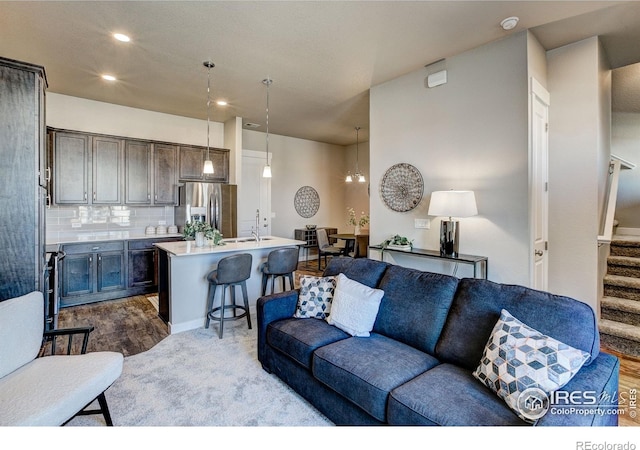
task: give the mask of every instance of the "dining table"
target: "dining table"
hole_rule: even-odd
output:
[[[329,238],[337,239],[345,241],[345,246],[343,250],[343,255],[348,257],[350,253],[353,253],[354,257],[359,257],[358,246],[356,245],[357,239],[365,237],[367,240],[367,244],[364,248],[368,248],[368,234],[363,233],[357,235],[353,233],[337,233],[329,235]]]

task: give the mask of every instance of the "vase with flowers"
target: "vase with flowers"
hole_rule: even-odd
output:
[[[359,218],[356,220],[356,215],[354,209],[350,207],[347,208],[348,214],[348,220],[347,224],[354,226],[354,234],[358,236],[361,232],[361,229],[365,227],[369,223],[370,219],[369,220],[369,215],[362,211]]]

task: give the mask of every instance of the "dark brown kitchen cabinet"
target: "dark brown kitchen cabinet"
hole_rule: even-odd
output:
[[[153,151],[154,194],[153,201],[154,205],[177,205],[177,159],[178,147],[174,145],[164,144],[153,144]]]
[[[203,174],[203,168],[204,162],[207,156],[207,151],[206,147],[192,146],[180,146],[179,151],[179,180],[192,181],[204,181],[228,183],[229,179],[229,149],[209,148],[209,158],[213,161],[214,170],[214,174]]]
[[[91,199],[93,204],[121,204],[122,166],[122,140],[118,139],[101,136],[96,136],[92,138],[93,149],[92,154],[93,159],[92,168],[92,183],[93,189]]]
[[[124,254],[124,241],[84,244],[66,244],[61,247],[65,255],[60,268],[61,290],[60,306],[63,307],[99,301],[111,298],[116,298],[125,290],[125,274],[126,270]]]
[[[88,192],[89,186],[90,148],[91,137],[84,134],[61,132],[51,132],[50,136],[53,141],[53,149],[54,172],[53,178],[54,200],[55,204],[89,204],[89,197]]]
[[[122,140],[104,136],[95,136],[83,133],[50,130],[49,136],[52,142],[52,149],[54,165],[53,171],[54,203],[59,204],[122,204]]]
[[[134,205],[151,205],[152,176],[151,143],[142,141],[137,141],[127,140],[125,143],[125,204]]]

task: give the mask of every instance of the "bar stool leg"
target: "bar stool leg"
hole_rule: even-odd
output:
[[[244,303],[245,309],[246,307],[246,312],[248,327],[250,329],[252,329],[248,299],[247,287],[245,282],[244,280],[241,284],[242,291]]]
[[[225,307],[226,300],[225,298],[226,286],[223,285],[223,287],[221,299],[220,314],[219,321],[219,338],[222,339],[223,335],[223,330]]]
[[[265,296],[267,287],[268,279],[269,276],[267,274],[263,273],[262,278],[262,296]]]
[[[209,328],[210,321],[212,312],[216,288],[216,284],[211,283],[209,284],[208,295],[207,308],[205,328]]]
[[[230,291],[231,307],[233,313],[233,317],[237,317],[237,312],[235,307],[236,305],[235,292],[236,284],[230,284],[229,287]]]
[[[293,273],[289,273],[288,276],[289,280],[290,290],[293,290],[294,288],[294,282]]]

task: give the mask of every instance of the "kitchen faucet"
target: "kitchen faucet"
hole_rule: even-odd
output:
[[[254,239],[255,237],[256,242],[260,242],[261,240],[259,232],[259,221],[260,213],[258,208],[256,211],[256,223],[255,230],[256,231],[252,230],[251,234]]]

